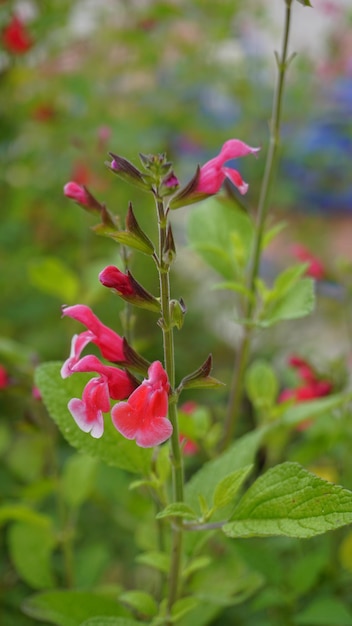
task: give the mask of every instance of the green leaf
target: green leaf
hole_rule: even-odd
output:
[[[71,507],[79,507],[88,498],[93,486],[97,467],[98,459],[80,454],[73,454],[66,462],[64,466],[61,483],[62,487],[62,494],[67,504]]]
[[[209,509],[212,507],[213,495],[218,484],[224,477],[237,470],[239,470],[253,463],[256,452],[261,443],[266,430],[259,428],[254,431],[242,437],[232,444],[226,451],[216,458],[204,464],[199,471],[195,473],[186,485],[185,492],[185,498],[187,503],[194,508],[199,507],[198,497],[201,495],[205,498]]]
[[[352,522],[352,492],[340,486],[324,481],[295,463],[284,463],[271,469],[258,479],[254,483],[241,499],[229,523],[224,526],[223,530],[227,536],[234,537],[267,536],[283,535],[302,538],[311,537],[348,524]]]
[[[181,619],[185,615],[196,608],[200,604],[200,600],[194,597],[190,596],[176,601],[172,607],[171,611],[172,619],[173,623],[174,623]]]
[[[194,559],[189,563],[182,573],[183,578],[187,578],[191,575],[198,571],[207,567],[212,563],[212,559],[210,557],[206,556],[202,556]]]
[[[289,407],[285,411],[278,422],[272,423],[274,428],[281,425],[290,426],[294,426],[307,419],[315,418],[322,414],[335,409],[346,404],[352,400],[352,393],[335,394],[325,398],[309,401]]]
[[[29,269],[29,275],[31,284],[43,292],[56,297],[65,302],[70,303],[75,301],[80,291],[80,284],[77,277],[59,258],[53,257],[47,257],[38,261],[31,262]]]
[[[215,490],[214,497],[214,507],[217,509],[223,508],[228,504],[233,501],[240,488],[254,466],[252,465],[247,466],[233,472],[227,476],[224,477],[218,484]]]
[[[141,623],[145,626],[145,622],[137,622],[133,619],[129,619],[125,617],[93,617],[85,621],[80,624],[80,626],[140,626]]]
[[[8,522],[13,520],[20,521],[32,524],[35,524],[39,527],[43,528],[45,533],[52,521],[47,516],[37,512],[21,504],[11,504],[13,503],[6,504],[6,503],[0,507],[0,526]]]
[[[189,519],[197,519],[197,515],[190,506],[182,502],[176,502],[168,505],[161,511],[156,515],[156,518],[159,519],[167,517],[179,517]]]
[[[304,6],[312,7],[311,2],[310,4],[310,0],[297,0],[298,2]]]
[[[73,590],[52,590],[34,595],[25,601],[22,608],[26,614],[40,621],[49,622],[59,626],[80,626],[86,619],[98,616],[117,616],[127,616],[126,610],[107,594],[90,591],[85,592]]]
[[[11,525],[8,532],[8,539],[11,558],[18,574],[27,584],[36,589],[41,589],[51,587],[55,584],[51,561],[52,553],[56,545],[56,539],[52,528],[50,524],[44,526],[41,524],[37,525],[33,523],[18,522]]]
[[[351,626],[352,622],[352,614],[348,606],[335,597],[331,597],[321,596],[323,597],[316,598],[303,610],[296,615],[295,620],[295,624],[302,626],[331,626],[332,624],[335,626]]]
[[[303,317],[309,314],[313,311],[315,303],[314,281],[310,278],[302,278],[296,282],[281,296],[273,303],[270,303],[270,306],[265,308],[263,313],[263,317],[258,324],[263,327],[268,327],[280,321],[294,319]]]
[[[265,360],[256,360],[251,364],[246,373],[245,385],[248,396],[255,407],[259,410],[266,409],[270,409],[275,403],[279,388],[277,379],[273,369]]]
[[[192,247],[201,255],[205,262],[218,272],[226,279],[232,281],[239,269],[236,254],[236,240],[241,242],[241,254],[244,264],[248,258],[253,235],[253,226],[248,215],[237,209],[230,200],[215,198],[209,198],[205,204],[192,208],[188,226],[188,234]]]
[[[162,552],[151,551],[139,555],[136,557],[136,561],[143,564],[147,565],[153,568],[166,573],[169,571],[170,559],[169,555]]]
[[[142,591],[136,590],[132,590],[120,594],[119,599],[123,604],[127,604],[132,610],[137,612],[148,617],[153,617],[158,612],[158,608],[155,600],[149,593]]]
[[[84,385],[89,378],[84,374],[75,374],[64,380],[60,376],[61,363],[54,362],[41,365],[36,369],[35,378],[36,383],[40,390],[45,404],[51,416],[58,426],[65,438],[71,445],[90,456],[97,457],[108,464],[136,473],[148,473],[152,454],[152,450],[138,447],[135,443],[122,437],[113,426],[109,415],[105,419],[105,429],[102,438],[96,440],[88,434],[81,431],[77,426],[67,408],[68,401],[73,397],[81,397]]]

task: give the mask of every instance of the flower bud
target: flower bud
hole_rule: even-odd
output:
[[[100,282],[105,286],[113,289],[126,301],[137,306],[160,313],[160,303],[153,295],[148,292],[137,282],[129,271],[126,274],[122,272],[115,266],[107,266],[99,275]]]

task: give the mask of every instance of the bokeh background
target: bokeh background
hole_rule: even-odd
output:
[[[110,150],[138,164],[138,153],[167,153],[181,182],[188,182],[197,167],[216,154],[225,140],[233,136],[262,149],[258,159],[242,159],[237,165],[250,187],[244,202],[249,211],[255,211],[268,143],[268,131],[275,74],[274,51],[280,48],[284,0],[216,0],[99,0],[3,0],[0,4],[0,182],[1,213],[0,244],[0,483],[4,502],[23,502],[52,511],[53,476],[71,454],[46,415],[34,388],[33,373],[37,362],[66,359],[75,323],[61,319],[61,305],[81,302],[93,307],[103,321],[121,331],[121,305],[96,279],[101,268],[118,260],[117,246],[90,230],[96,220],[63,196],[63,185],[70,180],[85,185],[123,221],[129,200],[133,200],[136,216],[148,233],[153,235],[152,210],[144,194],[113,177],[104,164]],[[298,346],[342,387],[349,375],[351,329],[352,205],[352,10],[348,0],[315,0],[311,9],[294,2],[291,52],[298,52],[287,77],[280,156],[275,185],[271,195],[271,219],[288,224],[270,246],[263,262],[263,275],[269,279],[295,258],[290,244],[301,243],[318,256],[327,271],[318,287],[318,313],[305,325],[282,326],[258,342],[258,350],[276,361],[284,382],[291,378],[282,368],[287,354]],[[345,626],[352,624],[352,607],[348,596],[352,567],[352,538],[346,533],[322,543],[311,543],[307,564],[302,559],[282,586],[286,560],[291,563],[302,549],[289,542],[278,542],[272,556],[269,543],[259,545],[263,558],[259,563],[255,548],[242,544],[242,558],[265,578],[269,591],[237,611],[238,624],[266,626],[289,624]],[[236,337],[233,325],[217,324],[212,303],[207,303],[207,270],[187,248],[186,223],[191,207],[179,210],[173,217],[179,253],[175,269],[175,291],[186,298],[190,313],[177,351],[180,361],[196,368],[204,356],[213,351],[218,373],[226,375]],[[4,558],[0,590],[4,601],[3,620],[4,626],[35,624],[19,607],[31,590],[46,587],[17,568],[13,545],[5,533],[0,542]],[[121,576],[121,564],[115,572],[91,527],[79,520],[92,543],[83,556],[77,576],[82,585]],[[149,316],[141,314],[136,322],[137,345],[148,356],[161,354],[158,327],[151,328]],[[113,548],[133,560],[133,551],[125,546],[129,516],[136,512],[131,495],[125,514],[108,512],[108,528],[117,517],[123,529]],[[331,597],[333,618],[314,613],[303,614],[315,592]],[[135,276],[152,291],[157,278],[144,259],[132,262]],[[109,470],[100,468],[98,481],[105,505],[117,496],[111,493]],[[328,427],[314,439],[315,450],[325,468],[324,446],[332,435]],[[332,459],[343,458],[347,487],[351,471],[340,435]],[[298,458],[309,463],[315,454],[308,445]],[[340,480],[334,461],[326,466],[331,478]],[[116,483],[125,488],[128,479],[120,472]],[[234,623],[231,612],[216,624]],[[86,561],[93,568],[91,578],[84,573]],[[49,458],[55,449],[55,469]]]

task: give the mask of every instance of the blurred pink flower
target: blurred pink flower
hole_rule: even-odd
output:
[[[185,456],[194,456],[199,451],[199,447],[197,443],[185,435],[181,431],[180,436],[180,442],[182,445],[182,449]],[[180,406],[180,410],[184,413],[188,415],[192,415],[192,413],[196,410],[198,406],[196,402],[192,401],[187,401]]]
[[[209,194],[216,194],[220,189],[225,179],[228,178],[239,190],[241,194],[245,194],[248,188],[248,184],[244,182],[240,174],[237,170],[223,166],[227,161],[250,154],[255,154],[261,149],[251,147],[237,139],[230,139],[224,143],[220,152],[217,156],[206,163],[201,167],[199,180],[195,192]]]
[[[33,45],[33,41],[25,25],[21,19],[15,15],[14,15],[11,20],[3,30],[2,33],[2,42],[5,49],[14,54],[25,54]]]
[[[306,271],[306,275],[311,277],[317,280],[321,280],[325,278],[326,273],[325,269],[321,261],[316,257],[304,246],[300,244],[294,244],[292,247],[292,253],[295,258],[301,262],[308,263],[308,267]]]
[[[135,439],[137,444],[141,447],[152,447],[160,444],[167,440],[172,434],[173,429],[171,423],[167,418],[168,408],[168,395],[170,387],[167,375],[162,365],[159,361],[154,361],[148,369],[148,378],[144,380],[141,384],[130,396],[126,402],[121,402],[115,405],[112,410],[111,415],[113,423],[116,428],[122,435],[128,439]]]
[[[0,389],[3,389],[9,386],[9,377],[6,368],[2,365],[0,365]]]

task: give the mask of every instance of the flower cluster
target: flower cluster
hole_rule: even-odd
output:
[[[128,439],[135,439],[137,444],[143,448],[158,445],[170,437],[172,433],[172,426],[167,418],[169,385],[167,375],[159,361],[152,363],[148,370],[148,377],[141,383],[125,369],[112,365],[106,365],[99,358],[92,354],[81,357],[81,353],[89,343],[95,343],[104,358],[112,363],[127,367],[131,364],[125,340],[108,327],[104,325],[88,306],[79,304],[63,307],[63,315],[70,317],[84,324],[88,330],[73,336],[70,355],[62,366],[61,375],[65,378],[77,372],[90,372],[98,374],[86,384],[81,398],[72,398],[68,405],[70,413],[82,431],[89,433],[95,438],[103,436],[104,426],[103,414],[111,411],[111,400],[123,400],[128,398],[128,402],[121,402],[113,407],[111,413],[113,423],[118,431]]]

